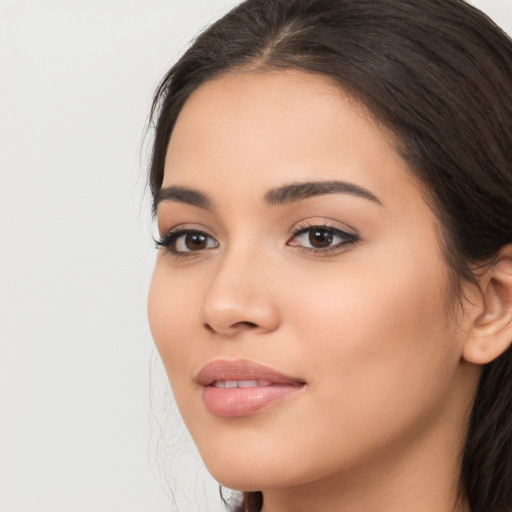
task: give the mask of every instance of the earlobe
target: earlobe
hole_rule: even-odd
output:
[[[512,245],[506,245],[500,252],[495,262],[480,279],[481,295],[478,302],[478,311],[474,313],[474,318],[463,347],[463,357],[466,361],[480,365],[489,363],[506,351],[512,345]]]

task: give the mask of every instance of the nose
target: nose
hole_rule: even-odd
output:
[[[239,254],[227,256],[219,261],[205,294],[201,307],[201,320],[205,329],[216,334],[231,337],[235,336],[243,331],[251,331],[257,334],[269,333],[277,329],[280,322],[280,316],[275,294],[275,285],[272,281],[270,273],[271,268],[259,258]]]

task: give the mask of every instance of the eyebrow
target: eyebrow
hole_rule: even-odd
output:
[[[299,201],[316,196],[340,193],[360,197],[382,205],[382,202],[372,193],[368,190],[355,184],[344,181],[320,181],[316,182],[312,182],[294,183],[271,190],[265,194],[265,201],[270,205],[283,205]]]
[[[283,205],[303,200],[312,197],[331,194],[340,193],[351,195],[369,200],[382,206],[382,202],[372,193],[366,189],[350,182],[342,181],[319,181],[317,182],[309,182],[293,183],[268,191],[264,197],[266,203],[272,206]],[[156,215],[157,209],[159,204],[164,201],[172,201],[191,205],[203,209],[210,210],[214,209],[215,204],[209,196],[199,191],[187,187],[175,186],[170,186],[161,189],[155,193],[153,204],[153,214]]]
[[[153,214],[156,215],[157,209],[159,204],[164,201],[172,201],[192,205],[203,209],[210,210],[214,208],[214,202],[205,194],[196,190],[185,187],[177,186],[171,186],[159,189],[154,196],[153,203]]]

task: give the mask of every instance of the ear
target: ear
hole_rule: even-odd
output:
[[[512,345],[512,244],[502,247],[495,262],[479,280],[481,293],[475,303],[470,307],[472,320],[463,348],[463,358],[469,362],[481,365],[491,362],[507,350]]]

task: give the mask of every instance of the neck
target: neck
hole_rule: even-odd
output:
[[[295,488],[264,491],[264,512],[309,512],[320,509],[324,512],[411,512],[470,512],[464,499],[459,499],[458,479],[453,477],[458,471],[454,464],[443,468],[436,467],[436,471],[430,471],[430,461],[424,458],[410,463],[407,470],[388,463],[374,463],[373,468],[360,468],[347,474],[340,473],[334,477]]]

